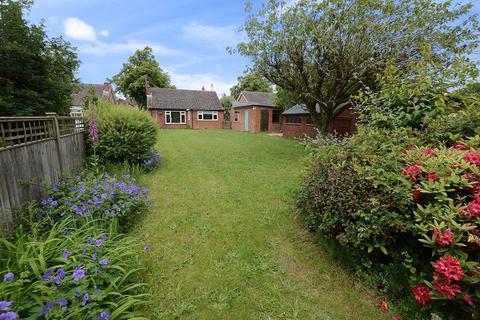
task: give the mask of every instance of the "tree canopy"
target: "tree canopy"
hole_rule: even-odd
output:
[[[479,30],[475,16],[469,14],[470,4],[453,5],[452,1],[438,2],[430,0],[408,1],[340,0],[301,0],[292,5],[282,0],[268,0],[260,11],[254,13],[249,6],[250,15],[243,28],[247,35],[247,40],[237,46],[237,51],[252,61],[254,70],[272,83],[295,94],[305,103],[314,123],[323,134],[327,133],[333,120],[351,105],[351,98],[363,88],[375,89],[378,77],[390,62],[401,68],[428,55],[439,77],[444,77],[444,70],[454,75],[453,83],[471,75],[475,64],[467,58],[476,46]],[[320,112],[316,112],[316,104],[320,104]],[[461,65],[457,73],[451,71]]]
[[[29,24],[23,14],[30,9],[32,2],[26,1],[0,0],[0,115],[8,116],[19,115],[42,115],[46,112],[54,112],[62,114],[68,113],[71,102],[71,96],[75,83],[75,73],[80,63],[74,48],[60,37],[48,38],[43,24]]]
[[[279,87],[276,91],[274,100],[274,104],[280,109],[284,110],[289,108],[297,104],[303,103],[303,101],[293,92]]]
[[[272,87],[270,83],[260,74],[256,72],[246,72],[242,75],[237,78],[238,83],[231,88],[230,91],[231,96],[236,100],[242,91],[252,91],[267,92],[272,93]]]
[[[174,88],[170,81],[170,77],[169,74],[161,69],[155,57],[151,48],[147,46],[142,50],[137,50],[133,55],[128,58],[128,62],[123,64],[121,71],[117,74],[113,76],[113,80],[117,87],[117,89],[127,97],[134,99],[140,106],[145,107],[147,103],[146,96],[146,91],[145,84],[147,78],[149,81],[151,86],[162,88]]]

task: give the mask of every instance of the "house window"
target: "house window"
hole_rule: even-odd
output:
[[[216,111],[198,111],[197,114],[197,120],[206,121],[214,121],[218,120],[218,112]]]
[[[272,123],[279,123],[280,121],[280,111],[278,110],[273,110],[272,113]]]
[[[235,111],[234,114],[234,122],[239,122],[240,120],[240,111]]]
[[[302,123],[302,121],[301,116],[295,115],[290,115],[286,117],[286,123],[293,124],[298,124]]]
[[[168,124],[186,124],[186,112],[184,111],[166,111],[165,114],[165,123]]]

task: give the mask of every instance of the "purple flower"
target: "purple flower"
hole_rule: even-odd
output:
[[[0,314],[0,320],[14,320],[18,318],[18,317],[17,313],[11,311],[3,314]]]
[[[5,301],[0,301],[0,310],[3,311],[8,311],[10,306],[14,303],[13,302]]]
[[[85,276],[85,272],[83,268],[81,267],[77,267],[74,271],[72,276],[73,280],[77,281],[83,279]]]
[[[108,320],[110,319],[109,316],[108,312],[104,310],[104,311],[101,312],[99,316],[98,318],[97,316],[97,320]]]
[[[64,269],[60,268],[57,270],[57,274],[60,279],[64,279],[65,277],[65,273]]]
[[[57,298],[56,304],[60,306],[67,306],[68,304],[68,300],[67,300],[63,298],[59,298],[58,300]]]
[[[89,132],[89,137],[92,141],[97,142],[99,141],[99,138],[97,126],[95,119],[94,118],[90,121]]]
[[[92,244],[93,239],[91,238],[93,237],[89,237],[86,239],[86,243],[90,245],[91,244]]]
[[[103,258],[105,259],[101,259],[99,262],[99,264],[105,266],[110,264],[110,262],[108,258]]]
[[[97,259],[97,253],[96,251],[93,255],[92,253],[92,260],[96,261]]]
[[[89,299],[89,295],[90,294],[86,293],[85,294],[83,297],[81,305],[84,306],[86,305]]]
[[[45,315],[47,313],[54,307],[54,303],[52,302],[48,302],[42,307],[41,311],[41,315]]]
[[[15,276],[13,272],[9,272],[4,275],[4,283],[10,283],[14,280],[14,276]]]
[[[145,246],[143,250],[145,254],[146,253],[148,253],[152,250],[151,249],[149,246]]]
[[[69,253],[68,249],[64,249],[63,253],[62,255],[63,259],[68,259],[69,255]]]
[[[82,256],[86,256],[87,252],[86,254],[86,249],[82,249]]]
[[[103,244],[103,240],[99,239],[100,240],[96,240],[95,243],[95,247],[99,247]]]

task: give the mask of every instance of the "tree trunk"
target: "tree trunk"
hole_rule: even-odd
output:
[[[318,130],[320,134],[320,135],[325,136],[329,134],[330,132],[331,124],[333,119],[333,115],[330,111],[325,108],[321,108],[320,112],[317,112],[316,107],[316,102],[312,103],[308,103],[306,106],[309,112],[312,119],[313,124]]]

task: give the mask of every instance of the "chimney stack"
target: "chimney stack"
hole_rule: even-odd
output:
[[[152,94],[150,84],[148,77],[149,76],[145,76],[145,84],[146,92],[147,104],[147,108],[151,107],[152,105]]]
[[[202,86],[202,91],[205,91],[205,86]]]

